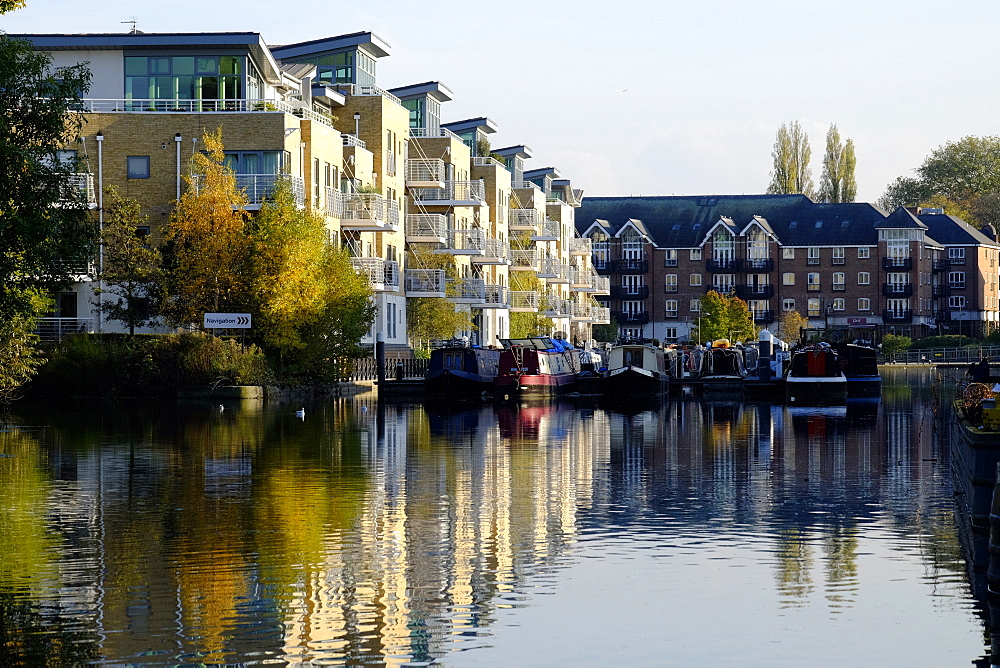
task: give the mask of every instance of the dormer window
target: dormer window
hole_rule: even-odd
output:
[[[733,235],[727,230],[720,227],[714,231],[712,235],[713,251],[713,260],[731,260],[734,256],[734,249],[735,243]]]

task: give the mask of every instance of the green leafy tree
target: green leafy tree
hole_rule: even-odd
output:
[[[759,329],[754,322],[753,317],[746,302],[735,295],[731,295],[726,298],[725,314],[728,331],[727,337],[734,341],[752,341],[756,340]]]
[[[189,186],[172,213],[166,232],[167,293],[161,308],[169,324],[179,326],[202,322],[204,312],[241,311],[248,304],[247,284],[242,273],[247,259],[249,239],[245,229],[248,216],[245,210],[246,196],[237,189],[234,173],[224,164],[221,130],[203,136],[205,152],[195,154],[192,159],[192,175],[186,178]]]
[[[100,297],[95,304],[107,320],[118,321],[129,328],[129,335],[134,335],[135,329],[155,322],[162,278],[160,252],[149,246],[146,238],[138,233],[138,227],[149,221],[147,216],[142,215],[139,203],[134,200],[120,197],[116,188],[112,186],[107,189],[108,204],[105,210],[105,220],[101,237],[104,258],[95,275],[98,282],[93,292]]]
[[[1000,136],[966,136],[956,141],[947,143],[933,150],[916,170],[916,177],[900,177],[890,184],[878,203],[885,209],[893,209],[899,206],[915,206],[922,205],[936,195],[943,196],[973,217],[969,222],[976,224],[981,222],[995,225],[995,221],[1000,218]]]
[[[465,310],[457,310],[453,302],[439,297],[426,297],[407,299],[407,322],[408,336],[414,348],[426,351],[432,339],[452,339],[458,332],[474,329],[471,313]],[[444,270],[447,279],[456,279],[458,275],[454,260],[451,256],[412,250],[408,256],[408,266],[412,268]],[[446,295],[456,294],[457,289],[450,283],[446,289]]]
[[[897,353],[907,350],[912,344],[912,340],[910,337],[891,334],[886,334],[883,338],[881,344],[881,350],[884,356],[890,359]]]
[[[511,312],[510,317],[510,338],[524,338],[547,335],[553,331],[554,323],[551,318],[536,312]],[[511,291],[532,292],[541,295],[544,291],[544,286],[536,273],[529,271],[510,272]],[[617,326],[610,338],[605,340],[614,341],[617,337]]]
[[[733,295],[724,295],[714,290],[708,292],[701,302],[701,314],[692,335],[693,340],[702,343],[708,341],[725,338],[734,341],[754,340],[758,331],[745,301]]]
[[[302,328],[318,319],[326,307],[322,268],[327,261],[325,224],[322,216],[297,206],[288,181],[279,181],[275,190],[261,208],[259,214],[248,221],[248,262],[244,270],[249,287],[249,309],[255,316],[255,332],[265,346],[282,352],[305,347]]]
[[[7,13],[16,9],[23,8],[26,4],[26,0],[0,0],[0,14]]]
[[[612,317],[609,323],[603,324],[594,324],[592,328],[592,336],[594,340],[601,342],[614,342],[617,340],[620,324]]]
[[[856,158],[853,141],[849,139],[843,142],[836,124],[831,124],[826,137],[826,149],[823,160],[823,166],[818,195],[820,201],[834,203],[854,202],[857,192],[857,185],[855,177]]]
[[[766,192],[770,194],[803,194],[813,197],[813,184],[810,167],[811,151],[808,137],[797,120],[786,124],[782,124],[777,132],[772,154],[773,164],[770,183]]]
[[[32,313],[43,312],[48,304],[47,300],[37,296],[30,312],[22,313],[15,313],[4,319],[0,319],[0,403],[7,404],[21,397],[21,389],[35,374],[44,361],[38,346],[38,337],[34,332],[37,318]]]

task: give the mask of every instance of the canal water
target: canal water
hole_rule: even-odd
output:
[[[989,665],[989,635],[967,574],[946,439],[938,427],[940,374],[930,367],[888,369],[882,399],[852,401],[845,407],[810,408],[686,396],[644,407],[563,402],[537,405],[380,403],[366,396],[309,404],[233,404],[14,406],[0,434],[0,665],[144,665],[265,664],[537,665],[942,666]]]

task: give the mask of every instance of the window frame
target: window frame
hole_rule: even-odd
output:
[[[127,179],[149,179],[151,171],[150,164],[150,155],[127,155],[126,168]],[[144,170],[133,170],[133,161],[139,161],[138,164],[144,165]]]

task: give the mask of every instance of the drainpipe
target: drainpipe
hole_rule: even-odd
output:
[[[181,147],[182,137],[180,133],[176,133],[174,138],[176,147],[176,200],[179,200],[181,192]]]
[[[103,197],[104,193],[103,184],[103,143],[104,137],[103,132],[99,130],[95,138],[97,142],[98,154],[98,199],[99,221],[99,231],[102,236],[103,234],[104,210],[103,205]],[[97,329],[98,333],[103,332],[102,316],[103,294],[103,243],[99,243],[99,250],[98,267],[99,271],[98,298]]]

